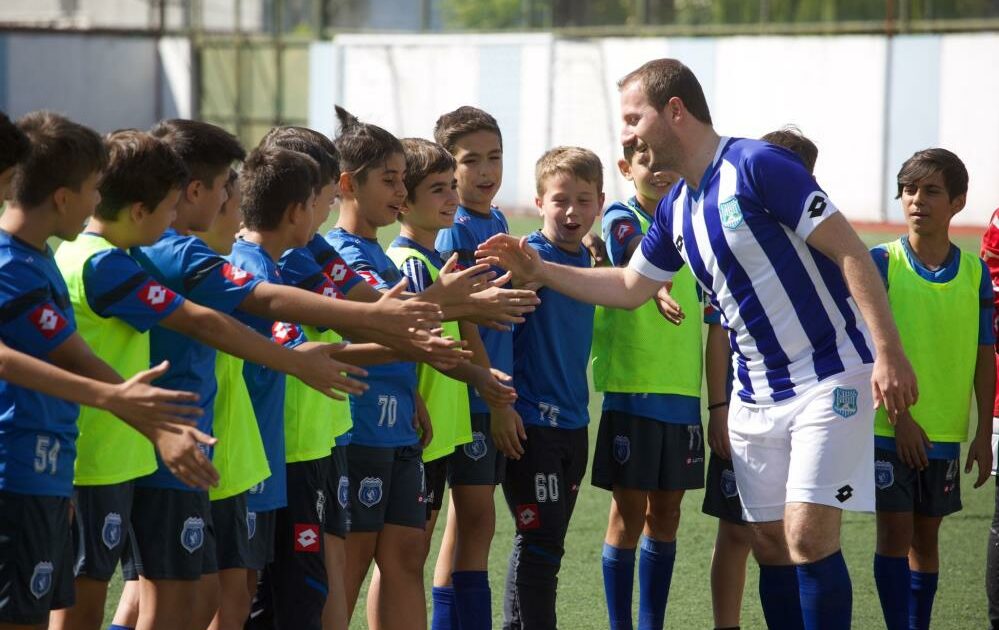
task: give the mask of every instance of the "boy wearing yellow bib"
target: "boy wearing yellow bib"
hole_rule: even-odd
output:
[[[943,517],[960,510],[960,443],[968,437],[970,401],[974,392],[978,409],[978,425],[969,448],[964,472],[978,464],[977,488],[987,480],[991,470],[991,414],[995,383],[993,315],[993,292],[987,268],[975,254],[962,252],[948,240],[950,219],[965,206],[968,174],[960,158],[948,151],[938,148],[919,151],[904,163],[897,177],[898,195],[908,227],[908,235],[870,250],[887,287],[890,305],[907,355],[917,375],[920,390],[918,402],[892,424],[883,408],[875,416],[875,473],[877,516],[877,550],[873,569],[887,629],[929,628],[939,569],[938,532]]]
[[[701,318],[693,316],[676,326],[663,319],[652,301],[633,311],[596,307],[592,361],[594,387],[605,394],[592,471],[592,485],[614,492],[601,560],[610,627],[616,629],[632,628],[632,595],[635,567],[635,550],[640,542],[639,573],[639,628],[662,628],[674,560],[681,502],[686,490],[704,486],[704,442],[700,420],[703,344]],[[611,264],[625,267],[650,225],[657,205],[677,179],[672,173],[650,171],[645,161],[646,155],[629,145],[617,165],[623,176],[634,183],[637,194],[625,203],[615,203],[604,213],[603,234]],[[700,295],[692,273],[683,271],[676,276],[670,293],[685,313],[701,313]],[[708,340],[727,344],[714,313]],[[727,408],[724,387],[710,402]],[[661,339],[662,347],[649,345],[648,338]]]

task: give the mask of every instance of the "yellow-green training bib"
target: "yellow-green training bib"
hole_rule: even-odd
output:
[[[467,385],[442,374],[426,363],[420,363],[417,368],[418,380],[418,392],[425,402],[431,419],[433,431],[432,442],[423,450],[423,461],[429,462],[452,453],[458,445],[472,442],[470,411]],[[424,254],[413,248],[391,246],[386,252],[390,259],[401,268],[406,259],[417,258],[426,266],[434,282],[439,277],[439,270]],[[460,331],[457,321],[443,322],[444,335],[460,339]]]
[[[888,294],[890,306],[901,337],[903,348],[916,374],[919,390],[919,400],[909,411],[933,442],[961,442],[967,439],[970,407],[978,348],[980,306],[979,291],[983,267],[976,255],[960,252],[957,275],[948,282],[938,283],[923,279],[909,262],[902,243],[898,240],[887,244],[889,256],[888,277]],[[886,411],[881,407],[875,417],[875,435],[894,437],[894,428],[889,424]]]

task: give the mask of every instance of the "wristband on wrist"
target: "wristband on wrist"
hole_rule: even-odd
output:
[[[728,406],[730,401],[726,400],[708,405],[707,410],[711,411],[712,410]]]

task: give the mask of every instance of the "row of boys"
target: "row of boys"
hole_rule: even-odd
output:
[[[308,129],[275,128],[245,162],[237,190],[229,165],[244,156],[235,140],[214,126],[169,120],[150,133],[118,132],[107,139],[108,162],[92,132],[50,114],[35,114],[19,121],[32,146],[15,179],[13,209],[2,218],[9,261],[43,273],[9,312],[14,347],[40,334],[50,344],[18,348],[97,379],[116,380],[87,356],[56,360],[76,327],[98,356],[126,376],[164,358],[172,361],[161,384],[200,395],[199,432],[177,423],[147,428],[160,452],[159,471],[148,440],[97,410],[83,409],[78,424],[74,503],[77,532],[76,605],[55,615],[55,627],[97,627],[110,575],[127,546],[127,566],[143,578],[122,610],[142,627],[240,627],[247,619],[251,594],[257,594],[250,626],[344,627],[372,559],[380,569],[368,601],[368,619],[378,626],[410,625],[423,611],[422,569],[427,541],[448,480],[455,500],[434,587],[434,627],[488,627],[491,617],[486,562],[493,529],[492,490],[500,481],[518,529],[508,580],[505,616],[510,627],[555,627],[555,582],[565,534],[587,461],[586,367],[593,338],[594,380],[606,394],[594,465],[594,485],[615,490],[603,559],[611,627],[630,627],[634,549],[641,542],[639,627],[661,627],[670,582],[682,491],[702,485],[704,456],[700,425],[701,325],[692,321],[668,329],[651,304],[633,313],[593,308],[554,292],[503,289],[509,278],[475,263],[476,249],[508,226],[491,202],[501,182],[502,139],[494,119],[478,109],[462,108],[440,118],[435,142],[397,139],[340,111],[342,130],[335,143]],[[929,546],[899,537],[917,513],[915,535],[934,536],[941,514],[956,510],[956,453],[936,433],[930,459],[882,422],[878,459],[879,513],[878,583],[887,616],[921,606],[928,621],[934,567],[917,559],[912,579],[896,559]],[[602,166],[589,150],[559,147],[545,154],[536,168],[543,229],[526,239],[546,260],[584,267],[592,263],[583,241],[603,205]],[[718,627],[736,626],[747,554],[734,477],[721,456],[711,458],[705,509],[722,517],[712,574]],[[68,410],[52,419],[61,432],[31,434],[34,478],[5,473],[3,491],[13,510],[21,494],[52,497],[39,511],[61,529],[73,447]],[[641,152],[628,147],[619,167],[636,184],[637,196],[605,213],[604,230],[611,264],[626,264],[672,181],[644,166]],[[69,604],[67,546],[31,564],[46,544],[36,536],[22,571],[24,596],[7,609],[15,623]],[[959,160],[943,151],[914,155],[898,177],[902,199],[945,193],[952,215],[964,204]],[[709,446],[724,457],[728,350],[719,326],[708,331]],[[874,252],[891,293],[894,260],[919,274],[942,226],[919,218],[907,238]],[[701,310],[694,279],[679,275],[670,291],[681,313]],[[399,217],[404,228],[386,256],[374,241],[377,231]],[[784,131],[766,139],[795,148],[814,164],[814,145]],[[324,238],[316,234],[338,192],[343,198],[337,227]],[[311,392],[303,383],[327,393],[334,385],[351,394],[350,411]],[[50,268],[44,240],[53,235],[68,239],[55,256],[65,288]],[[981,307],[979,345],[991,348],[991,302]],[[201,491],[219,478],[192,444],[214,445],[214,460],[221,482],[207,494]],[[670,370],[647,340],[651,333],[673,350]],[[339,341],[333,328],[364,344],[316,345],[305,340]],[[967,263],[959,270],[981,286],[981,266]],[[933,272],[962,259],[949,248]],[[228,312],[261,335],[251,335],[218,312]],[[57,154],[67,161],[62,172],[47,172]],[[937,273],[931,281],[952,287],[954,275]],[[446,319],[444,338],[425,333]],[[913,496],[913,487],[928,482],[931,494]],[[343,299],[374,307],[348,310]],[[975,305],[992,297],[984,284]],[[372,366],[366,373],[336,361]],[[71,240],[92,211],[85,234]]]

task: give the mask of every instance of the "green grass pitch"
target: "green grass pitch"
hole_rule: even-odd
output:
[[[962,476],[963,511],[944,520],[940,538],[942,560],[940,585],[934,609],[934,627],[948,630],[986,626],[984,574],[986,543],[994,502],[994,486],[991,480],[979,490],[972,490],[973,477]],[[607,628],[600,558],[610,496],[608,492],[590,486],[587,473],[569,531],[559,584],[558,615],[561,628],[580,630]],[[678,549],[666,620],[666,628],[712,628],[709,576],[709,568],[717,521],[700,513],[703,491],[692,491],[685,497],[678,537]],[[874,515],[846,513],[843,523],[843,545],[854,586],[854,628],[884,627],[872,575],[874,540]],[[490,557],[490,576],[493,595],[494,627],[501,628],[503,583],[513,534],[513,523],[499,490],[497,494],[497,531]],[[742,628],[765,628],[757,591],[758,570],[751,558],[742,611]],[[441,517],[425,572],[428,594],[444,519]],[[510,220],[513,234],[525,234],[540,226],[538,219],[517,217]],[[590,400],[591,419],[590,446],[592,454],[601,399],[597,393]],[[122,584],[116,575],[109,596],[106,624],[110,622]],[[365,629],[363,591],[352,628]],[[966,251],[978,251],[978,240],[972,237],[954,239]],[[891,240],[892,234],[861,234],[869,244]],[[394,226],[385,230],[381,238],[386,245],[398,230]],[[637,578],[635,604],[637,612]]]

